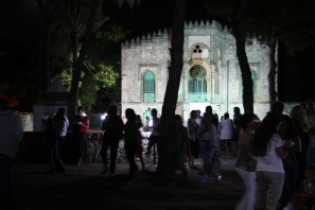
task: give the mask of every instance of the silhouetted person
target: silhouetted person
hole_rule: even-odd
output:
[[[60,107],[57,112],[53,119],[55,125],[59,134],[58,150],[58,154],[60,159],[63,160],[63,153],[64,143],[66,138],[67,132],[69,126],[69,122],[66,116],[66,112],[65,108],[61,107]]]
[[[136,120],[136,115],[134,110],[132,109],[126,109],[125,114],[127,121],[124,126],[125,143],[125,147],[126,157],[128,161],[130,166],[130,170],[129,175],[134,175],[138,170],[138,168],[135,162],[135,156],[137,148],[139,144],[139,131],[138,126]]]
[[[194,162],[194,158],[198,158],[199,152],[199,144],[197,136],[198,131],[199,127],[197,123],[196,122],[197,115],[197,111],[193,110],[190,114],[190,117],[187,122],[188,136],[190,140],[190,144],[192,153],[190,157],[189,155],[189,166],[190,168],[194,168],[195,167]]]
[[[22,128],[19,121],[14,113],[10,110],[9,103],[6,99],[0,98],[0,207],[10,203],[12,198],[11,192],[10,179],[10,172],[11,164],[17,153],[19,144],[22,138],[23,132]]]
[[[218,119],[214,117],[213,112],[212,106],[207,106],[205,111],[206,113],[211,115],[212,119],[212,122],[217,128],[219,123],[218,120]]]
[[[296,186],[300,185],[304,178],[304,170],[306,166],[307,151],[307,147],[309,139],[309,133],[310,127],[306,110],[300,105],[298,105],[293,107],[290,114],[292,122],[294,129],[299,137],[299,138],[301,142],[301,152],[299,153],[295,153],[295,154],[297,161],[297,175]]]
[[[157,146],[158,155],[160,151],[159,134],[160,120],[157,116],[157,111],[156,109],[152,109],[151,111],[152,119],[152,125],[150,125],[151,130],[151,134],[149,138],[149,144],[147,150],[147,154],[150,155],[151,153],[151,149],[154,145],[155,143]]]
[[[232,135],[234,127],[233,121],[229,119],[229,114],[225,112],[224,117],[219,124],[220,136],[220,142],[223,159],[225,157],[229,159],[230,158],[231,148],[231,143]]]
[[[234,142],[235,146],[235,152],[234,156],[237,156],[238,152],[239,137],[242,129],[241,122],[241,120],[242,116],[240,112],[240,108],[238,107],[234,107],[234,114],[233,118],[234,128],[232,136],[231,143]]]
[[[280,119],[283,113],[284,109],[284,104],[280,101],[276,101],[276,103],[275,101],[271,107],[271,113],[278,117]]]
[[[74,134],[74,138],[79,149],[79,159],[77,165],[79,165],[84,161],[87,159],[86,149],[87,141],[87,131],[89,127],[89,119],[84,112],[84,111],[83,107],[78,107],[77,109],[78,115],[75,116],[74,121],[74,128],[73,130]]]
[[[65,171],[65,169],[61,160],[59,156],[60,138],[59,132],[52,118],[49,118],[46,123],[46,138],[50,154],[50,164],[51,172],[57,172],[61,173]]]
[[[188,136],[187,128],[183,126],[183,121],[180,115],[175,115],[173,122],[173,124],[169,133],[170,139],[170,144],[171,142],[170,148],[171,152],[169,153],[171,154],[170,159],[170,163],[171,181],[169,185],[170,187],[175,186],[175,179],[176,171],[180,169],[185,176],[187,175],[186,167],[185,169],[184,162],[184,156],[185,156],[187,152],[185,152],[184,147],[185,149],[185,145],[187,145],[186,147],[188,151],[188,156],[191,156],[191,152],[190,143]]]
[[[104,169],[102,173],[103,174],[108,173],[107,154],[107,150],[109,146],[110,148],[110,175],[114,175],[115,173],[116,161],[117,157],[117,153],[119,141],[123,139],[123,136],[124,124],[120,116],[117,115],[117,107],[114,105],[110,105],[107,110],[107,116],[104,120],[103,123],[102,128],[105,132],[102,141],[102,145],[101,156],[104,163]]]
[[[207,181],[210,171],[211,163],[213,160],[213,158],[219,150],[219,143],[217,130],[216,126],[212,123],[213,117],[210,113],[206,113],[203,118],[201,127],[199,129],[198,133],[198,137],[200,140],[200,146],[201,152],[203,159],[203,170],[202,175],[201,184],[205,184]],[[219,175],[217,178],[219,179]]]

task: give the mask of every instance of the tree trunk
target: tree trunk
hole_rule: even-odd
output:
[[[157,171],[158,173],[162,172],[165,168],[167,159],[167,146],[168,148],[167,136],[172,124],[174,115],[175,115],[177,101],[181,75],[183,67],[183,55],[184,33],[184,29],[185,19],[187,7],[187,0],[176,0],[176,7],[173,24],[172,31],[173,29],[172,38],[172,48],[170,49],[171,57],[171,66],[169,69],[169,77],[163,103],[161,120],[160,125],[161,152],[159,155],[159,159]]]
[[[45,26],[45,36],[44,53],[44,67],[43,84],[43,90],[41,91],[45,92],[49,87],[50,75],[50,23],[46,21]]]
[[[71,123],[73,121],[75,114],[75,107],[77,103],[78,89],[84,60],[88,50],[88,43],[93,31],[94,24],[100,0],[94,0],[91,8],[87,25],[81,44],[82,44],[79,57],[78,57],[74,63],[74,68],[72,72],[72,78],[68,101],[68,117]],[[75,59],[77,55],[73,55]]]
[[[271,107],[273,103],[277,100],[277,96],[278,96],[276,89],[276,75],[277,71],[276,70],[277,66],[276,57],[275,59],[276,53],[276,43],[277,43],[276,39],[274,39],[272,38],[268,44],[269,50],[270,50],[269,55],[269,66],[270,64],[268,76],[269,93],[270,107]]]
[[[44,43],[44,67],[43,71],[44,71],[43,75],[42,86],[43,90],[42,91],[44,92],[49,88],[50,78],[50,31],[53,20],[54,17],[58,9],[61,2],[61,0],[56,1],[55,3],[52,1],[48,1],[45,7],[43,3],[42,0],[38,1],[39,7],[43,13],[45,26],[44,27],[45,40]]]
[[[244,111],[252,113],[254,111],[253,104],[253,82],[251,76],[251,72],[245,48],[246,41],[247,25],[246,11],[248,0],[239,0],[236,4],[236,8],[234,12],[231,17],[231,23],[234,34],[236,41],[236,49],[240,67],[242,75],[243,89],[243,103]]]

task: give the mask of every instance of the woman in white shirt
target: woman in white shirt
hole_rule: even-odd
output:
[[[282,159],[286,158],[289,147],[292,141],[286,141],[285,145],[283,145],[282,141],[277,132],[278,127],[280,123],[280,119],[276,116],[272,114],[268,114],[261,123],[256,132],[254,141],[253,142],[253,147],[254,153],[258,156],[256,172],[256,181],[257,189],[255,210],[276,210],[279,199],[280,198],[284,181],[284,171],[281,158]]]
[[[224,119],[222,119],[219,126],[220,136],[220,140],[221,150],[223,158],[225,157],[229,159],[230,158],[231,148],[231,142],[233,130],[234,128],[233,121],[229,119],[229,114],[227,113],[224,114]]]

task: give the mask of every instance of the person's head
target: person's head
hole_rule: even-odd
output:
[[[274,114],[270,113],[263,119],[261,123],[256,130],[254,142],[253,140],[253,148],[255,152],[258,156],[262,156],[262,157],[266,155],[268,145],[274,134],[276,134],[280,123],[280,118]]]
[[[229,119],[229,113],[225,113],[224,116],[224,118],[225,120]]]
[[[0,112],[5,111],[10,109],[10,105],[8,100],[4,98],[0,98]]]
[[[213,110],[212,111],[212,106],[207,106],[205,112],[208,113],[212,114]]]
[[[212,121],[212,114],[208,113],[205,113],[203,119],[203,123],[208,124],[210,124]]]
[[[152,109],[151,111],[151,115],[153,118],[157,118],[157,113],[158,113],[156,109]]]
[[[129,120],[136,120],[136,115],[134,110],[129,108],[127,110],[126,108],[125,115],[128,121]]]
[[[315,170],[314,165],[310,165],[309,167],[308,165],[305,171],[305,177],[309,182],[313,182],[315,179]]]
[[[62,107],[60,107],[59,109],[58,107],[57,114],[57,115],[61,116],[65,116],[66,112],[66,109]]]
[[[256,130],[259,124],[259,119],[255,114],[251,113],[245,113],[241,118],[241,127],[245,130],[249,131],[253,131]]]
[[[283,113],[284,109],[284,104],[280,101],[276,101],[276,103],[275,101],[271,107],[271,113],[275,115],[280,118]]]
[[[201,112],[200,110],[196,110],[197,114],[197,118],[200,118]]]
[[[107,110],[107,115],[110,116],[116,116],[118,111],[117,106],[112,104],[112,105],[109,106]]]
[[[175,127],[179,127],[183,125],[183,121],[181,116],[179,115],[175,115],[173,121],[174,121],[174,125]]]
[[[281,122],[278,129],[281,135],[283,136],[280,136],[284,139],[289,139],[294,137],[295,135],[294,127],[292,121],[290,117],[286,115],[282,115],[281,118]]]
[[[190,114],[190,118],[195,119],[197,118],[197,111],[196,110],[192,110]]]
[[[306,111],[302,106],[298,105],[297,105],[293,107],[290,114],[291,118],[292,121],[294,125],[297,132],[306,132],[308,131],[310,126],[309,125]]]
[[[77,113],[81,116],[85,115],[84,114],[84,108],[81,106],[80,105],[77,109]]]
[[[240,115],[240,108],[238,107],[234,107],[233,112],[234,110],[234,114],[237,115],[235,116]]]
[[[140,115],[136,115],[136,120],[138,121],[142,121],[141,116]]]
[[[308,109],[312,112],[314,112],[315,110],[315,99],[313,97],[309,97],[307,101]]]
[[[146,121],[149,121],[150,120],[148,116],[146,116]]]

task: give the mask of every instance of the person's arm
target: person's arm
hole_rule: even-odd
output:
[[[286,141],[285,144],[286,145],[281,146],[282,140],[281,141],[280,137],[278,137],[276,145],[276,148],[275,148],[278,155],[282,160],[286,158],[288,154],[288,152],[290,148],[291,142],[292,144],[292,139]]]
[[[292,145],[291,148],[294,152],[299,153],[301,152],[301,142],[299,137],[297,136],[296,136],[292,139],[292,143],[294,143],[293,147]]]
[[[307,194],[303,192],[299,193],[299,197],[308,198],[315,198],[315,185],[314,183],[312,190],[312,194]]]
[[[240,142],[244,144],[249,153],[253,155],[254,154],[254,150],[252,144],[252,138],[251,134],[245,133],[243,133],[240,137]]]
[[[78,124],[81,126],[85,128],[89,129],[89,119],[87,117],[86,124],[86,125],[82,123]]]

